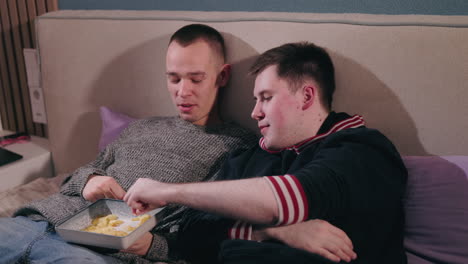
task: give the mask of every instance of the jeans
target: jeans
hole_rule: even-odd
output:
[[[20,216],[13,218],[0,218],[0,263],[81,263],[120,263],[117,259],[97,253],[86,248],[68,243],[62,239],[60,237],[49,223],[45,221],[33,221],[25,217]]]

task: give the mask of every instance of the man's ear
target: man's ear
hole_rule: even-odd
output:
[[[231,65],[229,64],[224,64],[220,73],[217,80],[217,83],[219,87],[223,87],[226,86],[230,78],[231,72]]]
[[[303,100],[302,109],[305,110],[311,107],[314,103],[314,101],[317,95],[317,89],[315,86],[307,85],[302,88]]]

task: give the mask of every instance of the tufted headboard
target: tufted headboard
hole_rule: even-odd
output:
[[[223,114],[254,130],[257,126],[249,117],[253,104],[252,95],[253,79],[245,75],[255,56],[268,49],[288,42],[309,41],[328,48],[336,67],[337,89],[334,101],[334,110],[362,114],[368,126],[380,129],[392,140],[403,155],[468,155],[468,107],[466,101],[468,95],[468,16],[430,16],[342,14],[224,12],[128,11],[59,11],[46,14],[37,19],[36,24],[41,75],[48,120],[48,133],[57,174],[69,171],[95,158],[101,126],[98,109],[102,105],[134,117],[144,117],[152,115],[170,115],[175,113],[166,89],[165,72],[165,53],[170,35],[181,26],[192,23],[207,23],[222,32],[227,42],[228,59],[233,65],[232,79],[223,96]]]

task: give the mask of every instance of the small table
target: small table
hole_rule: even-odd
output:
[[[54,173],[51,155],[49,148],[49,143],[47,139],[35,136],[31,136],[31,141],[24,143],[15,143],[4,147],[4,148],[23,156],[23,158],[14,162],[1,166],[0,167],[0,191],[1,191],[29,182],[39,177],[53,177]],[[0,132],[0,136],[3,136],[15,133],[14,132],[4,130]]]

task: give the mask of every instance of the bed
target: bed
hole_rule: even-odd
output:
[[[405,243],[410,264],[439,263],[468,263],[468,173],[468,118],[468,108],[465,101],[468,95],[468,16],[440,16],[236,12],[118,11],[88,11],[59,11],[46,14],[36,20],[37,44],[48,123],[48,132],[55,171],[58,176],[51,179],[41,178],[29,184],[0,193],[1,216],[9,216],[18,206],[34,199],[39,199],[57,191],[64,175],[93,159],[98,151],[98,143],[110,133],[101,106],[111,110],[111,123],[123,115],[133,118],[139,118],[155,115],[171,115],[175,113],[165,87],[165,52],[170,35],[181,26],[192,23],[203,23],[213,26],[222,32],[227,42],[228,59],[233,65],[232,80],[224,92],[222,114],[253,130],[257,125],[248,117],[253,105],[252,95],[253,79],[247,76],[247,69],[258,54],[270,48],[287,42],[310,41],[327,48],[335,64],[337,81],[334,110],[363,114],[368,126],[379,129],[393,141],[404,158],[410,173],[404,204],[406,212]]]

